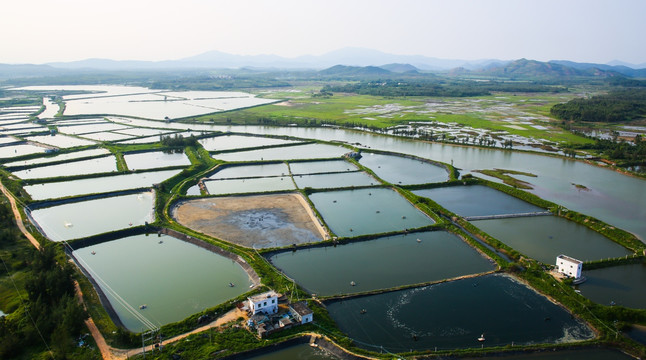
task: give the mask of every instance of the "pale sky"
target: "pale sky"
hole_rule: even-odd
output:
[[[303,55],[318,55],[345,47],[363,47],[401,55],[423,55],[437,58],[470,60],[492,58],[508,60],[522,58],[541,60],[566,60],[604,63],[616,59],[632,63],[646,63],[646,0],[343,0],[17,0],[4,0],[0,10],[0,63],[40,63],[101,58],[120,60],[168,60],[184,58],[212,50],[242,55],[273,54],[288,57]]]

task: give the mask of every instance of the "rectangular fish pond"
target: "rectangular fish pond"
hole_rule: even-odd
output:
[[[379,181],[363,171],[357,171],[353,172],[336,173],[326,174],[302,175],[294,175],[293,177],[296,184],[299,188],[311,187],[312,188],[335,188],[359,186],[369,186],[382,184]]]
[[[340,359],[329,353],[319,348],[315,348],[307,344],[299,344],[264,354],[250,357],[249,360],[327,360]]]
[[[95,149],[85,150],[51,156],[41,157],[33,159],[18,161],[5,164],[6,167],[13,166],[22,166],[40,164],[63,161],[87,157],[110,154],[110,152],[106,149],[98,148],[100,149]]]
[[[472,221],[472,224],[516,250],[528,256],[547,264],[555,264],[558,254],[564,254],[582,261],[588,261],[625,256],[632,253],[630,251],[600,234],[584,226],[560,217],[552,216],[539,216],[535,217],[527,217]]]
[[[213,180],[203,181],[209,193],[213,195],[217,195],[239,193],[248,193],[274,191],[295,190],[294,184],[290,176],[279,177],[250,178],[244,179],[231,179]]]
[[[586,271],[584,265],[583,274],[587,280],[583,283],[577,286],[582,295],[597,303],[604,305],[618,305],[630,308],[642,309],[646,309],[646,271],[646,264],[642,263],[631,264],[597,269]]]
[[[417,228],[434,224],[433,220],[414,206],[394,190],[382,188],[374,188],[370,189],[364,189],[322,192],[314,193],[308,196],[331,230],[339,237],[351,237],[369,234],[375,234]]]
[[[281,162],[281,163],[250,165],[242,165],[219,167],[217,171],[209,176],[210,179],[241,178],[252,177],[286,176],[289,176],[289,170],[286,164]]]
[[[335,172],[356,171],[359,169],[353,164],[344,160],[323,160],[321,161],[290,162],[289,166],[292,174],[309,174],[328,173]]]
[[[116,159],[113,155],[85,160],[73,161],[52,165],[41,166],[13,172],[14,175],[22,179],[28,179],[45,178],[66,176],[85,175],[99,173],[117,172],[117,166]]]
[[[455,235],[444,231],[434,231],[384,237],[373,240],[355,242],[342,245],[310,248],[294,251],[287,251],[271,254],[267,259],[310,292],[322,296],[363,292],[406,285],[424,283],[494,270],[494,265]]]
[[[226,153],[216,154],[212,156],[217,159],[231,162],[238,161],[259,161],[301,159],[334,158],[339,158],[350,150],[345,147],[314,143],[312,144],[298,145],[273,148]]]
[[[24,186],[24,190],[30,195],[33,200],[40,200],[90,194],[104,193],[125,190],[143,188],[149,188],[179,173],[181,170],[177,169],[175,170],[167,170],[144,172],[130,174],[107,176],[101,177],[46,183]]]
[[[146,330],[148,322],[158,326],[178,321],[203,310],[217,305],[246,292],[252,283],[247,274],[239,264],[230,259],[190,243],[182,241],[170,236],[147,235],[143,234],[119,239],[75,250],[73,254],[84,269],[90,273],[105,295],[121,321],[128,330],[135,332]],[[171,268],[167,264],[175,264]]]
[[[481,185],[472,185],[470,186],[453,186],[419,190],[413,191],[416,195],[429,198],[448,210],[459,215],[464,217],[473,216],[483,216],[509,214],[527,213],[544,211],[546,210],[492,188]]]
[[[448,181],[449,177],[447,170],[443,167],[432,164],[428,162],[409,158],[401,156],[376,154],[364,152],[359,160],[362,165],[367,167],[373,171],[377,176],[384,180],[393,184],[403,184],[401,185],[431,183]]]
[[[354,340],[357,346],[377,352],[382,348],[392,352],[407,352],[411,350],[423,350],[490,347],[517,344],[560,343],[578,341],[593,338],[594,331],[562,308],[530,288],[507,275],[486,275],[478,277],[437,284],[418,288],[327,302],[327,308],[341,330]],[[485,341],[478,341],[482,336]]]
[[[293,144],[297,141],[255,136],[231,135],[224,135],[215,137],[200,139],[199,142],[207,151],[218,151],[238,149],[257,147],[276,145]]]
[[[143,225],[154,221],[154,192],[142,192],[138,193],[100,198],[83,201],[65,203],[36,209],[30,212],[30,216],[47,238],[55,241],[63,241],[81,238],[130,227]]]
[[[155,151],[153,152],[144,152],[128,154],[124,154],[124,159],[127,165],[128,169],[132,171],[136,170],[157,168],[179,166],[190,166],[190,161],[184,152],[169,152]]]

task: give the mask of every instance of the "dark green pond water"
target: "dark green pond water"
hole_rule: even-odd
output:
[[[475,348],[516,344],[557,343],[588,339],[594,336],[589,327],[573,317],[565,310],[524,285],[505,275],[487,275],[481,277],[461,280],[418,288],[328,303],[327,308],[341,330],[354,339],[358,346],[378,351],[381,346],[393,352],[430,349]],[[484,343],[477,340],[482,334],[485,338]]]
[[[297,345],[269,353],[249,358],[249,360],[320,360],[339,359],[321,349],[311,347],[307,344],[300,344],[302,345]]]
[[[627,249],[617,244],[600,234],[586,227],[563,218],[552,216],[540,216],[536,217],[513,218],[475,221],[471,222],[487,233],[522,253],[547,264],[555,264],[558,254],[564,254],[582,261],[596,260],[624,256],[630,253]]]
[[[343,245],[313,248],[279,253],[271,256],[269,260],[310,292],[320,295],[327,295],[359,292],[434,281],[493,270],[495,266],[452,233],[441,231],[435,231],[379,238],[375,240],[356,242]],[[353,280],[356,286],[350,285]]]
[[[411,229],[434,224],[433,220],[417,209],[403,197],[393,190],[381,188],[365,189],[314,193],[309,197],[328,225],[335,234],[340,237],[351,237],[368,234],[374,234]]]
[[[583,267],[583,274],[588,280],[577,287],[584,296],[599,304],[610,305],[612,301],[617,305],[634,308],[646,309],[646,276],[646,264],[631,264],[586,271]]]
[[[541,208],[509,195],[486,186],[478,185],[471,186],[456,186],[412,191],[417,195],[429,198],[431,199],[450,211],[462,216],[477,216],[524,213],[543,211],[545,210]]]

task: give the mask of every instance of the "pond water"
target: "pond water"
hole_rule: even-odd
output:
[[[304,175],[294,175],[294,181],[299,188],[311,187],[312,188],[334,188],[360,186],[364,186],[377,185],[381,184],[379,181],[366,173],[362,171],[357,171],[355,172],[350,172],[326,174]]]
[[[89,124],[85,123],[63,126],[58,127],[60,133],[71,134],[75,135],[84,134],[95,132],[102,132],[118,130],[124,130],[129,129],[129,127],[111,122],[107,121],[102,122],[94,122]]]
[[[195,185],[186,190],[186,195],[191,196],[199,196],[201,195],[201,191],[198,185]]]
[[[51,135],[31,136],[27,138],[27,140],[36,142],[57,147],[62,148],[70,148],[80,146],[84,146],[97,144],[95,142],[61,134],[57,134],[55,135]]]
[[[350,151],[345,147],[322,144],[308,144],[301,145],[264,149],[217,154],[213,155],[214,158],[226,161],[251,161],[266,160],[264,161],[275,160],[304,159],[331,158],[339,157]]]
[[[343,245],[311,248],[274,254],[269,257],[270,261],[311,293],[324,296],[338,294],[354,293],[441,280],[448,278],[494,270],[494,265],[455,235],[442,231],[435,231],[385,237],[374,240],[356,242]],[[350,285],[354,280],[355,286]]]
[[[595,348],[593,349],[567,350],[559,351],[542,351],[534,353],[522,354],[514,354],[506,356],[488,356],[483,359],[492,360],[634,360],[634,358],[618,350],[603,348]],[[463,360],[481,360],[484,358],[480,357],[478,358],[463,358]]]
[[[193,314],[222,303],[247,291],[251,283],[247,275],[240,265],[229,259],[194,245],[169,236],[158,236],[154,234],[132,236],[76,250],[74,254],[85,269],[90,272],[104,292],[121,320],[128,329],[135,332],[147,329],[142,322],[137,319],[133,313],[144,317],[157,326],[179,321]],[[236,287],[230,287],[228,283],[233,283]],[[140,309],[145,303],[146,309]],[[169,267],[170,262],[176,266]]]
[[[85,160],[73,161],[59,164],[42,166],[13,172],[14,175],[22,179],[28,179],[45,178],[65,176],[84,175],[98,173],[117,172],[116,159],[114,156],[107,156],[105,157],[96,158]]]
[[[416,195],[429,198],[436,202],[448,210],[461,216],[477,216],[524,213],[543,211],[546,210],[519,199],[483,185],[473,185],[471,186],[456,186],[427,189],[413,191]]]
[[[218,179],[252,177],[284,176],[289,176],[289,169],[285,163],[276,163],[272,164],[248,165],[219,167],[217,171],[208,177],[211,179]]]
[[[449,178],[447,171],[442,167],[430,164],[431,163],[399,156],[375,154],[363,152],[362,157],[359,161],[361,164],[371,169],[377,176],[386,181],[395,184],[414,184],[431,183],[447,181]]]
[[[54,241],[61,241],[81,238],[130,227],[143,225],[154,221],[154,196],[152,191],[132,194],[56,205],[31,211],[31,216],[41,229],[45,236]]]
[[[170,153],[159,151],[154,152],[147,152],[128,154],[124,154],[124,158],[129,170],[136,170],[157,168],[161,167],[182,166],[190,166],[190,161],[183,151],[179,153],[174,152]]]
[[[245,179],[235,179],[213,180],[204,181],[204,184],[210,194],[217,195],[239,193],[248,193],[257,192],[276,191],[291,190],[295,189],[294,183],[289,175],[284,177],[251,178]]]
[[[344,160],[323,160],[321,161],[291,162],[289,164],[291,172],[295,175],[300,174],[308,174],[323,173],[336,172],[355,171],[359,169],[353,164]]]
[[[357,341],[357,345],[377,352],[381,346],[392,352],[402,352],[411,350],[469,348],[475,348],[516,344],[558,343],[589,339],[594,336],[593,331],[562,308],[523,284],[506,275],[488,275],[480,277],[437,284],[430,286],[332,302],[327,304],[327,308],[341,330]],[[483,343],[476,340],[482,335],[486,338]]]
[[[1,137],[0,138],[0,145],[6,145],[21,141],[21,140],[8,136],[3,136]]]
[[[20,144],[16,145],[0,147],[0,159],[5,158],[14,158],[20,156],[38,153],[44,153],[46,149],[45,147],[38,146],[30,144]]]
[[[136,136],[157,136],[159,139],[159,135],[167,134],[173,131],[161,129],[147,128],[131,128],[133,127],[121,130],[115,131],[121,134]]]
[[[199,142],[207,151],[218,151],[265,146],[291,144],[297,143],[297,141],[254,136],[230,135],[224,135],[199,140]]]
[[[537,217],[527,217],[472,221],[474,225],[516,250],[528,256],[547,264],[555,264],[558,254],[564,254],[582,261],[590,261],[625,256],[631,252],[600,234],[584,226],[560,217],[552,216],[539,216]]]
[[[296,345],[286,348],[261,355],[250,357],[249,360],[325,360],[338,359],[338,358],[327,352],[319,348],[315,348],[306,344],[299,344],[301,345]]]
[[[646,326],[642,325],[638,325],[634,324],[636,325],[632,325],[629,329],[625,331],[625,334],[632,339],[642,344],[646,345]]]
[[[32,159],[12,162],[4,164],[6,167],[31,165],[62,161],[87,157],[109,154],[110,152],[106,149],[99,148],[99,149],[84,150],[68,153],[51,156],[43,157]]]
[[[577,286],[582,295],[597,303],[604,305],[610,305],[614,302],[617,305],[624,306],[630,308],[646,309],[646,287],[642,285],[646,284],[646,264],[639,263],[591,270],[585,270],[585,265],[583,268],[583,275],[588,279],[583,283]]]
[[[339,237],[351,237],[369,234],[375,234],[416,228],[434,224],[433,220],[417,209],[403,197],[393,190],[380,188],[366,189],[320,192],[309,195],[309,197],[331,230]]]
[[[131,174],[120,175],[56,182],[24,186],[24,190],[31,196],[33,200],[41,200],[64,197],[82,195],[102,193],[148,187],[161,182],[179,173],[182,170],[163,170],[161,171],[155,171]]]
[[[97,133],[85,134],[81,136],[84,138],[103,142],[104,141],[115,141],[127,139],[132,138],[132,137],[133,136],[120,134],[112,132],[95,132]]]
[[[44,119],[49,119],[54,118],[54,116],[58,113],[59,109],[59,105],[53,102],[47,97],[43,97],[43,105],[45,106],[45,110],[37,116],[39,117],[37,118]]]

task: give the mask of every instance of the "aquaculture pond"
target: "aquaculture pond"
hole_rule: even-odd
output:
[[[95,156],[109,154],[110,152],[105,149],[100,148],[96,149],[85,150],[43,157],[26,160],[17,161],[4,164],[8,167],[15,166],[23,166],[30,165],[43,164],[53,162],[61,162],[69,160]]]
[[[301,344],[274,351],[261,355],[250,357],[249,360],[327,360],[338,359],[338,358],[327,352],[319,348],[315,348],[307,344]]]
[[[303,175],[294,175],[294,181],[299,188],[311,187],[312,188],[335,188],[359,186],[368,186],[381,184],[379,181],[361,170],[354,172],[335,173],[327,174]]]
[[[591,270],[585,270],[585,265],[583,268],[583,275],[588,280],[577,286],[582,295],[597,303],[604,305],[609,305],[613,304],[633,308],[646,309],[646,274],[646,264],[638,263]]]
[[[163,170],[161,171],[155,171],[121,175],[108,176],[93,178],[38,184],[23,186],[24,190],[31,196],[33,200],[41,200],[91,194],[142,188],[148,188],[169,178],[179,173],[182,170]]]
[[[297,141],[255,136],[231,135],[225,135],[208,138],[200,139],[199,142],[207,151],[218,151],[238,149],[266,146],[292,144],[297,143]]]
[[[248,291],[251,281],[240,265],[228,258],[170,236],[153,234],[132,236],[79,249],[73,253],[80,263],[92,276],[106,296],[123,324],[131,331],[136,332],[148,329],[139,318],[143,317],[153,324],[159,326],[181,320],[193,314],[217,305]]]
[[[516,250],[528,256],[547,264],[555,264],[558,254],[564,254],[582,261],[590,261],[624,256],[631,253],[630,251],[598,233],[584,226],[560,217],[552,216],[539,216],[535,217],[527,217],[472,221],[474,225]]]
[[[85,175],[97,173],[117,172],[116,158],[113,155],[85,160],[73,161],[52,165],[41,166],[13,172],[14,175],[22,179],[30,179],[69,176],[80,175]]]
[[[386,181],[395,184],[403,184],[401,185],[414,184],[431,183],[447,181],[449,177],[448,173],[444,167],[439,166],[423,161],[400,156],[386,155],[363,152],[359,162],[363,165],[371,169],[377,176]]]
[[[61,148],[70,148],[80,146],[84,146],[97,144],[95,142],[61,134],[57,134],[53,135],[29,136],[27,140],[36,142]]]
[[[382,346],[392,352],[403,352],[413,350],[424,350],[485,347],[542,343],[558,343],[589,339],[594,336],[593,330],[559,306],[553,303],[543,296],[507,275],[486,275],[479,277],[447,282],[424,287],[336,301],[327,304],[327,308],[341,330],[354,340],[357,346],[376,351]],[[484,336],[485,342],[477,341]]]
[[[168,152],[156,151],[154,152],[145,152],[128,154],[124,154],[124,158],[129,170],[137,170],[176,166],[186,166],[190,165],[190,161],[183,151],[181,152]]]
[[[104,141],[116,141],[133,138],[129,135],[120,134],[113,132],[97,132],[95,133],[80,135],[84,138],[103,142]]]
[[[634,358],[618,350],[603,348],[585,348],[578,350],[569,350],[555,351],[551,350],[545,351],[541,351],[534,353],[518,353],[505,356],[488,356],[484,359],[491,360],[634,360]],[[482,356],[477,358],[463,358],[463,360],[483,360]]]
[[[217,171],[209,176],[210,179],[243,178],[252,177],[286,176],[289,176],[289,170],[286,164],[281,162],[281,163],[250,165],[242,165],[219,167]]]
[[[67,125],[58,127],[59,132],[63,133],[76,135],[83,134],[98,132],[104,132],[118,130],[125,130],[130,128],[130,127],[108,121],[101,121],[103,122],[81,123],[74,123]]]
[[[303,159],[331,158],[340,157],[344,154],[351,151],[345,147],[314,143],[310,144],[289,146],[265,149],[216,154],[213,157],[220,160],[229,161],[252,161],[265,160],[263,161],[276,160]]]
[[[272,177],[258,178],[236,179],[210,180],[203,182],[210,194],[215,195],[239,193],[247,193],[273,191],[293,190],[295,187],[290,175],[284,177]]]
[[[309,195],[310,199],[332,231],[339,237],[351,237],[369,234],[375,234],[416,228],[434,224],[433,220],[417,209],[394,190],[381,188],[321,192]]]
[[[12,158],[30,154],[43,153],[47,150],[45,147],[38,146],[30,144],[19,144],[16,145],[0,147],[0,159],[5,158]]]
[[[456,186],[427,189],[413,191],[416,195],[429,198],[448,210],[461,216],[480,216],[510,214],[527,213],[545,211],[545,209],[536,206],[529,203],[486,186],[478,185],[470,186]]]
[[[355,171],[359,169],[353,164],[344,160],[323,160],[319,161],[289,162],[291,172],[295,175],[300,174],[306,174],[325,173],[336,172]]]
[[[65,203],[37,209],[31,211],[30,216],[37,225],[48,238],[54,241],[61,241],[75,239],[140,225],[154,221],[153,207],[154,203],[154,196],[152,192],[137,193],[75,202]]]
[[[353,293],[435,281],[494,270],[494,265],[455,235],[444,231],[436,231],[399,235],[335,246],[318,247],[272,254],[269,259],[274,265],[296,281],[311,293],[324,296],[328,295]]]

